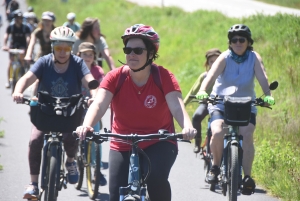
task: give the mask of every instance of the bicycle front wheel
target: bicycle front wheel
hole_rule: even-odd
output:
[[[47,187],[45,190],[45,192],[44,201],[56,201],[58,193],[58,192],[56,189],[56,182],[57,176],[59,176],[56,170],[57,170],[57,155],[58,153],[57,146],[50,146],[50,148],[48,151],[48,155],[49,161],[46,174],[47,178]]]
[[[82,141],[80,142],[79,142],[77,155],[76,158],[78,166],[79,172],[79,177],[78,181],[75,185],[75,188],[78,190],[80,190],[82,186],[84,174],[84,169],[85,165],[83,160],[84,152],[84,146],[81,145],[86,142]]]
[[[90,198],[92,200],[96,198],[98,194],[99,185],[100,177],[100,145],[94,142],[88,142],[87,145],[87,165],[86,170],[87,188],[88,194]]]
[[[228,176],[229,180],[227,185],[228,193],[228,201],[237,201],[238,183],[239,168],[238,151],[238,146],[233,145],[232,144],[228,150],[229,151],[228,156]]]

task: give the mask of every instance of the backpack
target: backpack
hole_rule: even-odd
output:
[[[153,76],[154,81],[157,86],[161,91],[164,94],[162,86],[161,78],[158,66],[155,64],[151,64],[151,72]],[[114,95],[114,96],[118,93],[126,78],[129,72],[129,68],[127,68],[123,67],[122,71],[118,79],[117,85],[116,88]],[[111,126],[112,128],[113,114],[113,109],[111,106]],[[175,131],[174,123],[173,121],[172,126],[173,130]]]

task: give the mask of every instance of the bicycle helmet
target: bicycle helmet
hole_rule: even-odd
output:
[[[23,14],[21,10],[17,9],[18,10],[13,11],[13,14],[14,18],[19,17],[23,17]]]
[[[152,43],[155,47],[157,52],[159,48],[159,36],[151,26],[149,26],[142,24],[136,24],[126,29],[123,36],[121,38],[123,39],[123,43],[126,44],[127,40],[131,38],[139,38],[146,39],[152,42]]]
[[[30,5],[27,9],[28,12],[34,12],[34,8],[31,6]]]
[[[236,24],[232,26],[231,27],[228,31],[228,39],[230,40],[236,35],[240,35],[246,37],[248,41],[252,44],[254,43],[254,42],[251,36],[251,32],[248,26],[247,26],[243,24]]]
[[[50,40],[53,42],[58,41],[69,42],[74,43],[76,39],[75,34],[72,29],[69,28],[65,26],[60,26],[51,31],[50,36]]]
[[[42,15],[41,19],[52,20],[54,23],[56,19],[56,18],[53,12],[47,11],[46,11],[42,13]]]
[[[71,12],[72,13],[68,13],[67,15],[67,19],[70,20],[74,20],[76,18],[76,14]]]

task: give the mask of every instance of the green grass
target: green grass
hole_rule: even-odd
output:
[[[298,9],[300,9],[300,1],[298,0],[257,0],[255,1],[260,1],[265,3],[277,5],[287,7]]]
[[[152,25],[159,34],[161,38],[160,56],[156,63],[164,66],[173,72],[180,84],[184,97],[200,73],[206,70],[203,66],[205,60],[204,55],[207,49],[217,47],[223,51],[227,49],[227,31],[230,26],[237,23],[243,23],[249,26],[252,32],[254,41],[254,49],[259,52],[263,59],[267,72],[270,81],[279,80],[279,88],[272,93],[277,103],[272,110],[259,108],[255,136],[256,156],[253,169],[253,175],[258,183],[268,188],[269,192],[285,200],[300,200],[300,170],[299,166],[300,156],[300,128],[298,104],[300,97],[300,89],[299,85],[300,65],[298,55],[300,55],[300,18],[292,16],[279,14],[272,16],[257,15],[241,19],[228,18],[218,12],[198,11],[191,13],[187,13],[177,8],[158,8],[140,7],[122,0],[104,0],[100,1],[94,0],[69,0],[69,3],[63,3],[59,0],[28,0],[28,4],[34,7],[39,17],[43,11],[49,10],[55,12],[57,18],[56,25],[61,25],[65,20],[67,13],[71,11],[77,13],[77,21],[81,23],[86,16],[97,17],[101,20],[101,29],[107,40],[111,53],[117,66],[119,65],[118,59],[124,62],[125,58],[122,52],[123,45],[120,37],[126,28],[136,23],[142,23]],[[186,107],[190,115],[195,111],[197,104],[191,104]],[[257,82],[256,89],[257,95],[263,94]],[[206,121],[204,121],[203,132],[205,133]],[[108,71],[107,65],[103,68]],[[177,124],[177,131],[180,131]]]

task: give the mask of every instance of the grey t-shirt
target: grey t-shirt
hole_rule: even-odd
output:
[[[99,39],[100,40],[95,41],[97,42],[93,44],[96,46],[96,51],[98,57],[99,55],[99,53],[105,49],[109,48],[108,47],[108,46],[104,37],[101,36]],[[73,47],[73,54],[77,55],[76,54],[78,53],[78,49],[79,45],[83,42],[87,42],[86,41],[79,39],[77,39],[74,44]]]
[[[84,61],[79,57],[71,54],[68,69],[63,73],[57,73],[54,69],[53,53],[40,57],[37,61],[31,68],[30,71],[35,74],[39,81],[38,87],[38,91],[46,91],[53,96],[58,97],[68,97],[75,94],[80,94],[82,85],[81,80],[85,75],[90,73],[90,72]]]

